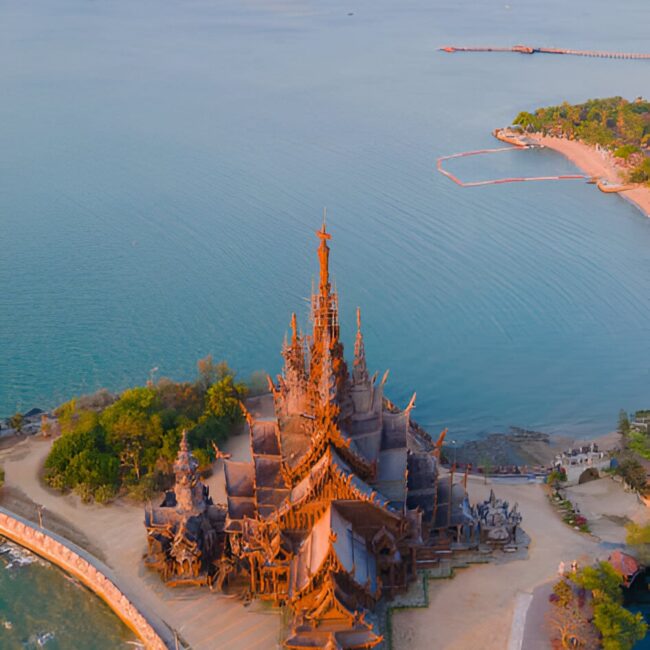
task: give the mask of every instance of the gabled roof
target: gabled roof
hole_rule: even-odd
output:
[[[295,650],[318,648],[325,650],[358,650],[372,648],[379,644],[383,638],[374,631],[373,625],[366,620],[366,610],[350,608],[335,578],[330,574],[325,579],[319,590],[305,609],[300,607],[307,602],[298,602],[301,613],[293,619],[293,634],[285,642],[285,647]]]
[[[254,468],[252,463],[246,462],[239,462],[224,460],[224,466],[227,495],[235,497],[254,497]]]
[[[255,480],[255,484],[258,489],[262,487],[267,488],[286,488],[287,486],[284,478],[282,474],[282,465],[280,457],[254,456]]]
[[[353,473],[348,464],[341,458],[333,447],[329,446],[326,451],[313,466],[308,474],[292,488],[286,508],[292,507],[307,499],[317,487],[320,481],[328,471],[332,471],[334,475],[346,482],[349,488],[357,498],[367,501],[380,508],[385,510],[389,508],[389,503],[386,498]]]
[[[257,420],[250,423],[250,429],[252,452],[255,455],[265,455],[280,456],[280,449],[276,429],[276,420],[264,421]]]
[[[291,564],[290,585],[290,594],[297,595],[309,585],[313,576],[326,566],[328,561],[337,568],[346,572],[359,586],[369,589],[372,594],[378,591],[375,558],[367,548],[365,540],[354,532],[351,524],[337,511],[335,506],[330,505],[302,543]]]

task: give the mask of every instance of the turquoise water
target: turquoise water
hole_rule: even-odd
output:
[[[193,376],[195,360],[211,352],[245,373],[261,368],[277,373],[281,339],[293,309],[306,321],[310,280],[316,271],[314,232],[327,205],[333,240],[332,264],[340,293],[344,337],[352,340],[356,305],[363,308],[367,353],[373,369],[390,368],[389,393],[402,406],[418,391],[416,418],[433,429],[448,426],[456,438],[516,425],[553,432],[600,433],[613,428],[618,410],[648,406],[650,354],[650,221],[618,197],[605,195],[580,182],[461,189],[434,171],[437,156],[494,145],[490,130],[508,123],[521,109],[600,96],[649,94],[649,63],[516,54],[446,55],[434,49],[443,44],[515,44],[647,51],[648,0],[612,4],[603,0],[528,0],[274,1],[103,2],[2,0],[0,8],[0,416],[37,406],[47,407],[102,386],[117,390],[146,380],[151,367],[177,379]],[[0,569],[0,616],[14,620],[11,644],[20,644],[32,634],[56,631],[46,647],[121,648],[123,629],[104,607],[49,566],[31,565],[14,572]],[[573,172],[572,165],[551,152],[522,152],[453,162],[453,172],[466,179]],[[86,634],[84,642],[65,643],[70,634]]]
[[[275,374],[280,366],[279,346],[293,309],[306,325],[309,286],[316,269],[314,232],[327,205],[333,240],[332,266],[339,285],[345,340],[353,338],[355,306],[363,308],[369,362],[378,371],[390,367],[389,395],[402,406],[417,389],[417,418],[434,429],[447,425],[458,438],[515,425],[553,432],[602,433],[612,429],[619,408],[647,407],[650,359],[650,221],[617,196],[605,196],[580,181],[461,189],[434,171],[437,155],[494,145],[491,128],[507,124],[520,109],[605,95],[649,95],[650,67],[647,62],[511,54],[447,55],[434,49],[442,44],[530,44],[600,49],[649,50],[647,0],[631,0],[615,8],[603,0],[573,2],[421,0],[387,1],[114,2],[5,0],[0,6],[0,242],[0,414],[58,402],[102,386],[117,390],[147,379],[150,367],[177,379],[193,376],[196,359],[209,353],[226,358],[244,374],[261,367]],[[573,166],[554,153],[530,151],[452,163],[454,172],[466,178],[572,172]]]
[[[5,650],[16,650],[45,648],[49,650],[92,649],[97,650],[114,650],[132,648],[136,645],[135,638],[103,602],[54,566],[12,544],[7,544],[0,538],[0,616],[0,649]]]

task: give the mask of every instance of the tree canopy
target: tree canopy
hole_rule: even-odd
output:
[[[127,389],[116,398],[104,391],[98,399],[88,396],[66,402],[55,411],[62,434],[54,443],[45,464],[45,480],[53,487],[63,490],[73,490],[86,500],[104,501],[121,492],[127,492],[136,497],[146,497],[154,490],[164,489],[171,484],[173,462],[176,456],[182,430],[187,428],[190,442],[202,465],[208,465],[214,455],[212,443],[221,444],[243,419],[240,402],[247,394],[247,384],[236,381],[235,374],[225,362],[214,364],[211,357],[199,361],[199,376],[195,382],[174,382],[164,378],[155,384]]]
[[[641,183],[650,182],[650,159],[647,154],[650,143],[650,102],[640,98],[631,102],[619,96],[601,99],[591,99],[581,104],[572,105],[566,102],[560,105],[539,108],[533,113],[525,111],[518,114],[513,123],[529,131],[542,133],[553,136],[579,140],[591,145],[597,145],[610,149],[614,154],[630,163],[629,181]]]
[[[623,607],[623,598],[622,589],[623,579],[608,562],[601,561],[597,565],[584,567],[573,576],[575,583],[591,592],[593,601],[593,622],[601,637],[601,643],[604,650],[631,650],[636,642],[644,638],[648,629],[641,613],[634,614]]]

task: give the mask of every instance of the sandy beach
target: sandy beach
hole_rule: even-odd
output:
[[[599,151],[593,147],[578,141],[559,138],[544,135],[539,134],[526,134],[530,139],[534,140],[548,148],[561,153],[587,174],[605,180],[611,185],[621,185],[625,183],[624,176],[624,170],[616,163],[611,154]],[[630,189],[618,192],[622,197],[636,205],[646,216],[650,217],[650,187],[638,185]]]

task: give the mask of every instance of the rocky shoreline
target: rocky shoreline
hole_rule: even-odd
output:
[[[454,462],[461,466],[471,463],[474,467],[487,465],[493,469],[501,467],[526,467],[532,469],[541,469],[550,467],[557,454],[577,442],[573,437],[557,435],[511,426],[507,433],[494,433],[468,440],[456,445],[447,442],[443,447],[443,454],[449,463]],[[23,414],[23,422],[19,431],[11,426],[11,418],[0,419],[0,448],[9,447],[28,436],[40,433],[43,422],[48,422],[52,434],[56,435],[56,419],[51,411],[45,411],[39,408],[34,408]],[[604,436],[596,436],[592,441],[599,441]]]

